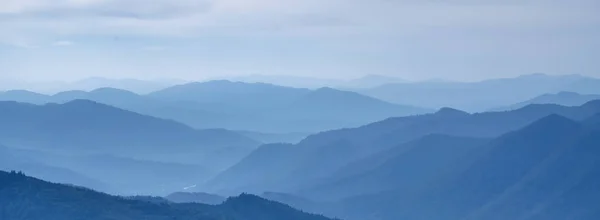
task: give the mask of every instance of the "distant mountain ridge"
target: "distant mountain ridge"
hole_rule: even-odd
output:
[[[355,89],[354,91],[393,103],[398,103],[429,108],[451,107],[466,110],[470,112],[477,112],[484,111],[502,106],[507,106],[544,94],[564,91],[573,92],[584,94],[600,94],[600,79],[576,75],[561,75],[531,74],[513,78],[484,80],[479,82],[427,82],[405,83],[392,83],[373,88],[361,89]]]
[[[180,85],[147,95],[111,88],[103,88],[92,91],[69,91],[50,96],[22,91],[0,93],[0,99],[20,99],[24,102],[0,101],[0,144],[0,166],[0,170],[21,170],[34,177],[0,171],[0,220],[57,219],[245,220],[325,220],[329,218],[305,213],[299,210],[351,220],[443,219],[448,220],[561,220],[565,219],[590,220],[600,219],[600,141],[600,98],[572,92],[546,92],[574,87],[581,91],[597,89],[593,79],[576,75],[560,76],[534,74],[515,78],[490,80],[474,83],[437,82],[401,83],[404,91],[432,92],[433,98],[446,97],[444,102],[480,108],[492,103],[519,103],[507,109],[476,113],[451,106],[428,113],[426,109],[388,102],[357,93],[330,88],[302,89],[265,84],[218,81]],[[194,128],[217,125],[234,128],[252,127],[260,131]],[[95,192],[81,187],[122,194],[129,197],[117,197]],[[537,97],[521,103],[510,100]],[[399,99],[425,98],[417,94]],[[293,132],[307,130],[321,132]]]
[[[330,87],[343,89],[360,88],[368,88],[391,83],[408,82],[405,80],[390,76],[373,74],[369,74],[357,78],[349,79],[331,79],[310,77],[292,76],[259,75],[252,75],[228,78],[228,80],[250,83],[266,83],[290,87],[315,89],[325,87]]]
[[[156,161],[186,163],[210,167],[215,171],[227,168],[238,161],[258,146],[259,142],[238,133],[222,129],[211,129],[197,130],[181,123],[140,114],[87,100],[76,100],[62,104],[55,104],[37,105],[13,102],[0,102],[0,137],[0,141],[11,147],[44,150],[78,155],[95,154],[105,154]]]
[[[393,118],[356,128],[335,130],[312,135],[295,145],[267,145],[260,147],[237,164],[208,182],[207,187],[218,192],[233,192],[244,191],[259,193],[266,191],[291,192],[331,175],[336,171],[344,167],[350,163],[432,134],[439,134],[451,136],[473,138],[493,138],[508,132],[520,129],[535,121],[552,114],[557,114],[577,120],[583,120],[600,112],[600,101],[592,101],[581,106],[569,107],[554,105],[532,105],[514,111],[471,114],[452,109],[446,108],[432,114]],[[252,173],[263,173],[255,178]]]
[[[86,99],[151,116],[175,120],[200,129],[217,128],[252,131],[267,133],[309,133],[325,130],[356,126],[390,117],[430,112],[430,110],[416,107],[391,104],[356,93],[326,88],[314,90],[285,87],[262,83],[245,83],[221,80],[215,81],[190,83],[171,87],[145,95],[140,95],[129,91],[110,88],[101,88],[89,92],[81,91],[66,91],[50,96],[24,91],[11,91],[0,94],[0,100],[25,102],[37,104],[56,103],[64,103],[79,99]]]
[[[586,95],[573,92],[560,92],[553,94],[547,94],[541,95],[526,101],[522,102],[506,107],[491,109],[494,111],[512,110],[520,108],[532,104],[555,104],[565,106],[575,106],[582,105],[590,101],[596,100],[600,100],[600,94],[598,95],[592,94]]]
[[[49,181],[67,184],[74,184],[108,192],[113,192],[116,190],[98,179],[94,179],[90,177],[66,168],[48,165],[47,164],[34,159],[28,155],[22,155],[7,147],[0,145],[0,171],[5,171],[18,170],[29,173],[31,175],[39,178],[43,178]]]
[[[62,104],[49,104],[41,106],[11,102],[0,102],[0,116],[3,122],[0,127],[3,132],[0,136],[7,138],[21,138],[46,144],[54,144],[54,147],[74,147],[81,144],[89,146],[105,146],[112,145],[133,147],[146,146],[159,146],[188,147],[202,145],[256,144],[252,140],[236,133],[223,130],[217,131],[205,131],[195,130],[185,125],[172,121],[151,117],[86,100],[77,100]],[[222,137],[214,136],[220,132]]]

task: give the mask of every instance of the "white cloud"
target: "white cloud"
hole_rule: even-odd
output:
[[[144,55],[135,58],[154,65],[178,68],[183,72],[204,68],[205,72],[239,73],[249,71],[271,73],[276,72],[287,73],[293,70],[299,72],[365,72],[380,71],[425,73],[430,72],[467,72],[478,64],[485,73],[494,68],[497,72],[511,72],[542,71],[550,69],[597,71],[597,62],[588,62],[597,52],[597,37],[600,32],[600,1],[596,0],[381,0],[0,0],[0,43],[25,48],[35,48],[39,45],[71,45],[52,41],[59,39],[76,39],[79,46],[72,51],[48,47],[36,51],[56,49],[57,53],[67,53],[79,50],[90,50],[90,63],[96,63],[98,57],[114,57],[112,53],[99,54],[97,48],[126,52],[135,51]],[[137,71],[141,72],[158,71],[155,67],[145,71],[136,70],[147,63],[126,69],[120,61],[106,61],[106,68],[125,69],[120,72]],[[126,43],[107,43],[105,39],[114,39],[122,36]],[[199,66],[196,55],[206,62]],[[146,51],[162,51],[168,52],[142,53]],[[190,58],[189,64],[180,64]],[[470,59],[456,60],[464,56]],[[511,71],[504,68],[515,66]]]
[[[598,23],[600,19],[596,14],[598,3],[593,0],[557,1],[548,0],[530,1],[477,1],[463,0],[445,1],[383,0],[243,0],[40,0],[2,0],[0,7],[0,22],[4,27],[0,34],[40,35],[112,34],[161,35],[191,36],[217,32],[251,33],[256,32],[285,32],[298,33],[315,31],[324,32],[353,29],[358,33],[404,33],[424,28],[439,27],[461,28],[466,27],[484,27],[503,28],[570,26],[589,23]]]

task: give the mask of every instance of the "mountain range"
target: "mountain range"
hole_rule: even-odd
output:
[[[247,191],[266,192],[263,196],[305,210],[351,220],[438,219],[522,219],[526,220],[551,219],[597,219],[600,215],[595,205],[600,201],[600,170],[597,165],[600,161],[600,110],[597,100],[578,107],[564,107],[554,113],[542,113],[519,128],[507,130],[492,137],[463,137],[434,133],[416,138],[363,158],[351,160],[339,169],[330,169],[332,158],[345,156],[341,149],[352,152],[356,146],[348,150],[349,142],[333,142],[342,146],[327,145],[322,148],[334,148],[328,162],[323,162],[324,155],[312,155],[305,160],[325,170],[335,170],[315,179],[291,178],[285,174],[303,175],[293,170],[303,167],[302,171],[313,172],[305,166],[296,162],[302,159],[288,158],[293,153],[280,153],[296,149],[295,153],[299,152],[295,146],[263,146],[242,161],[242,165],[232,167],[226,179],[238,174],[243,174],[247,181],[235,186]],[[526,120],[523,114],[512,119]],[[262,179],[253,179],[251,175],[262,175]],[[540,108],[546,105],[539,105],[526,108]],[[515,115],[514,111],[501,114]],[[280,193],[267,192],[277,189]],[[293,181],[305,182],[299,184]]]
[[[23,150],[21,161],[34,161],[51,166],[69,170],[105,183],[119,193],[157,193],[163,190],[179,190],[184,187],[201,182],[218,172],[236,163],[257,147],[261,143],[236,132],[220,129],[198,130],[174,121],[147,116],[86,100],[77,100],[62,104],[37,105],[13,102],[0,102],[0,142],[13,149]],[[97,189],[94,184],[84,185]]]
[[[87,150],[100,150],[133,151],[143,149],[147,151],[176,151],[196,149],[200,147],[219,146],[253,145],[258,143],[237,133],[224,130],[196,130],[178,122],[147,116],[91,101],[85,100],[77,100],[62,104],[55,104],[37,105],[12,102],[0,102],[0,118],[3,122],[0,126],[0,138],[11,143],[26,142],[29,147],[38,146],[60,148],[74,148],[86,146]],[[127,149],[119,148],[127,145]]]
[[[331,87],[343,89],[362,88],[369,88],[391,83],[408,82],[405,80],[390,76],[372,74],[348,80],[338,79],[330,79],[310,77],[288,76],[262,75],[252,75],[228,78],[229,80],[250,83],[266,83],[290,87],[315,89],[325,87]]]
[[[102,220],[107,219],[123,220],[128,219],[154,219],[159,220],[176,219],[189,220],[193,219],[212,220],[228,219],[233,220],[269,220],[278,219],[301,220],[326,220],[330,218],[306,213],[294,209],[286,205],[266,200],[256,196],[245,194],[231,198],[219,205],[163,203],[113,196],[74,186],[57,184],[35,179],[16,172],[9,173],[0,171],[0,219],[7,220],[45,219],[51,220],[70,219]]]
[[[354,89],[354,91],[393,103],[398,103],[435,109],[445,107],[457,108],[471,112],[477,112],[511,105],[522,102],[537,96],[549,93],[555,93],[563,91],[585,94],[600,94],[600,79],[592,78],[579,75],[561,75],[532,74],[520,76],[515,78],[493,79],[477,82],[418,82],[396,83],[387,84],[371,88],[361,89]]]
[[[452,164],[447,164],[425,173],[435,179],[425,179],[420,188],[414,188],[407,190],[400,185],[396,189],[344,199],[336,212],[346,213],[347,219],[521,219],[529,220],[540,219],[598,219],[600,213],[594,204],[598,202],[600,174],[597,164],[600,159],[600,142],[599,123],[591,126],[557,115],[549,115],[519,130],[508,133],[479,146]],[[384,182],[405,178],[413,182],[412,178],[425,175],[417,172],[396,176],[389,176]],[[421,163],[411,164],[422,172],[423,167],[430,166],[430,160],[426,160]],[[449,144],[442,147],[453,148],[458,146]],[[379,213],[376,218],[372,213]]]
[[[491,111],[501,111],[518,109],[532,104],[555,104],[565,106],[577,106],[582,105],[590,101],[600,99],[600,95],[590,94],[581,94],[573,92],[557,92],[559,93],[546,94],[535,97],[529,100],[505,107],[492,109]]]
[[[469,83],[442,82],[396,83],[370,88],[355,86],[352,92],[327,87],[311,89],[286,87],[272,84],[235,82],[222,80],[178,85],[142,95],[126,90],[103,88],[90,91],[65,91],[50,96],[22,90],[0,93],[0,124],[0,171],[0,190],[0,219],[186,219],[271,220],[275,219],[326,220],[329,215],[348,220],[446,219],[450,220],[505,219],[538,220],[599,219],[600,212],[596,206],[600,201],[600,101],[594,79],[576,75],[558,76],[534,75]],[[364,94],[384,88],[402,88],[391,90],[397,99],[420,101],[437,111],[379,100]],[[382,77],[373,76],[376,85]]]
[[[171,87],[145,95],[139,95],[130,91],[108,88],[97,89],[89,92],[81,91],[71,91],[61,92],[51,96],[25,91],[8,91],[0,94],[0,100],[24,102],[33,104],[64,103],[79,99],[86,99],[151,116],[174,120],[191,126],[198,129],[221,128],[233,130],[241,130],[268,133],[302,133],[356,126],[390,117],[424,113],[431,111],[422,108],[392,104],[355,93],[327,88],[314,90],[293,88],[261,83],[248,83],[234,82],[221,80],[198,83],[191,83]],[[339,114],[339,109],[344,109],[343,114]]]
[[[122,195],[162,195],[181,190],[185,188],[205,181],[217,173],[213,165],[200,161],[192,161],[188,163],[181,162],[164,162],[155,160],[132,158],[124,156],[116,156],[105,154],[89,154],[76,151],[38,150],[13,148],[4,146],[0,148],[1,157],[0,169],[5,171],[18,170],[25,172],[34,177],[54,182],[74,184],[100,191]],[[168,154],[163,154],[168,158]]]
[[[493,138],[508,132],[522,128],[539,119],[552,114],[557,114],[577,120],[581,120],[594,115],[600,111],[600,101],[592,101],[581,106],[569,107],[554,105],[531,105],[518,110],[503,112],[494,112],[471,114],[457,110],[446,108],[431,114],[393,118],[352,129],[335,130],[312,135],[295,145],[285,144],[273,144],[261,146],[237,164],[217,176],[207,184],[207,188],[223,193],[230,193],[245,192],[260,193],[266,191],[285,191],[289,192],[301,188],[306,184],[310,185],[322,178],[329,176],[336,171],[353,162],[417,139],[434,134],[439,134],[459,137],[482,138]]]
[[[109,87],[124,90],[132,91],[136,93],[145,94],[169,87],[178,84],[185,83],[185,80],[171,79],[150,80],[130,79],[132,78],[115,79],[100,77],[92,77],[69,82],[65,81],[51,81],[47,82],[39,81],[25,81],[12,79],[0,78],[0,90],[17,90],[15,89],[28,90],[44,93],[55,93],[70,90],[76,90],[89,91],[101,88]]]

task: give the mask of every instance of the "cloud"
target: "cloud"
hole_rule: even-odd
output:
[[[74,35],[122,34],[161,36],[196,36],[205,34],[222,33],[244,34],[269,32],[274,33],[328,33],[352,30],[356,33],[396,34],[431,28],[536,28],[596,24],[600,21],[596,14],[599,3],[593,0],[555,1],[489,1],[454,0],[446,1],[385,0],[286,0],[161,0],[150,1],[144,0],[4,0],[0,7],[0,22],[4,27],[0,34],[8,32],[21,34]]]

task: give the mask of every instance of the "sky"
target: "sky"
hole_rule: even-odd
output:
[[[387,75],[411,80],[444,79],[469,81],[534,73],[561,74],[578,74],[600,77],[600,1],[594,0],[302,0],[0,0],[0,79],[11,79],[35,81],[74,80],[93,77],[153,79],[172,78],[194,80],[255,74],[347,79],[369,74]]]

